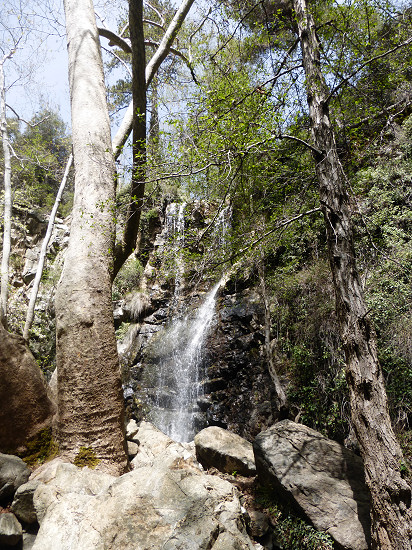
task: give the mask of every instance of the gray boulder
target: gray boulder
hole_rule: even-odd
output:
[[[0,453],[0,502],[8,499],[12,497],[20,485],[24,484],[28,481],[31,471],[21,459],[15,456]]]
[[[0,545],[2,544],[6,546],[14,546],[21,540],[22,536],[22,528],[20,524],[12,513],[4,513],[0,515]]]
[[[31,480],[20,486],[15,493],[11,508],[12,511],[20,521],[29,524],[37,523],[37,517],[33,502],[33,495],[39,483],[38,481]]]
[[[272,485],[277,496],[286,500],[319,530],[327,532],[335,541],[337,548],[347,550],[365,550],[369,549],[370,533],[370,495],[364,480],[363,463],[359,457],[339,444],[328,439],[314,430],[288,420],[284,420],[257,435],[254,445],[255,458],[258,475],[263,481]]]
[[[77,548],[84,550],[192,550],[252,550],[254,546],[245,532],[240,502],[236,491],[230,483],[217,477],[204,474],[189,451],[163,434],[147,423],[142,423],[136,436],[141,443],[139,453],[141,463],[136,462],[134,470],[118,478],[85,468],[81,470],[72,465],[56,461],[34,477],[40,482],[34,494],[34,501],[40,526],[33,550],[66,550]]]
[[[256,474],[255,463],[252,444],[241,437],[229,431],[219,427],[212,426],[204,429],[196,435],[194,440],[196,449],[196,455],[198,460],[205,468],[214,467],[223,472],[232,474],[234,472],[244,476],[252,476]]]

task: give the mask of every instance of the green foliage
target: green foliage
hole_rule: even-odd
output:
[[[130,323],[122,322],[119,327],[116,331],[116,337],[117,341],[121,341],[125,336],[127,333],[130,326]]]
[[[318,531],[300,518],[296,516],[290,508],[282,504],[275,498],[276,492],[273,488],[266,486],[258,487],[256,494],[256,501],[270,517],[277,543],[285,550],[333,550],[334,546],[333,541],[329,535],[323,532]]]
[[[294,259],[287,256],[283,258],[284,266],[278,266],[268,278],[267,285],[272,295],[271,315],[274,337],[274,358],[278,371],[287,375],[290,381],[288,397],[292,413],[304,423],[335,439],[343,441],[349,431],[349,419],[348,396],[344,370],[344,361],[334,309],[334,294],[328,265],[325,261],[312,259],[309,266],[296,268]]]
[[[14,201],[30,208],[37,207],[41,213],[50,213],[64,170],[66,162],[70,152],[70,143],[65,125],[58,114],[45,107],[32,119],[22,132],[18,123],[9,122],[14,129],[11,133],[12,146],[19,158],[12,156],[12,186],[14,194]],[[61,208],[64,208],[72,192],[70,180],[64,193]]]
[[[131,258],[123,265],[116,277],[113,284],[113,299],[119,299],[127,293],[135,289],[137,289],[143,272],[143,266],[137,258]]]
[[[93,470],[100,462],[92,448],[88,447],[80,447],[79,451],[76,456],[73,460],[73,464],[80,468],[87,467]]]
[[[24,462],[30,466],[36,466],[43,463],[48,460],[50,460],[56,456],[58,452],[58,447],[52,436],[52,432],[51,428],[46,428],[40,432],[26,444],[26,449],[18,455]]]
[[[410,366],[412,362],[412,288],[410,283],[412,276],[412,197],[410,191],[412,184],[412,161],[409,152],[411,117],[409,117],[386,141],[379,149],[373,164],[359,170],[354,181],[354,189],[361,198],[362,219],[359,220],[357,245],[362,268],[365,274],[365,287],[367,300],[378,337],[380,360],[385,374],[390,407],[393,420],[401,429],[409,426],[412,413],[412,375]]]

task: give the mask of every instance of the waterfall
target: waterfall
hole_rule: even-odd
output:
[[[224,277],[200,298],[197,308],[192,305],[193,300],[198,300],[198,295],[185,293],[185,264],[184,257],[185,235],[185,215],[186,203],[172,203],[166,209],[164,233],[159,241],[162,248],[163,262],[172,284],[173,293],[167,308],[162,306],[162,315],[169,320],[158,329],[152,324],[146,329],[153,334],[145,346],[141,362],[135,366],[142,372],[138,398],[146,409],[146,418],[174,440],[181,442],[191,441],[197,431],[205,425],[204,416],[198,405],[199,400],[204,394],[204,368],[206,359],[204,353],[203,345],[213,322],[217,295],[220,287],[224,284]],[[222,250],[226,245],[225,237],[230,217],[230,210],[224,207],[216,218],[211,237],[213,243],[212,250]]]
[[[160,352],[163,356],[159,366],[159,375],[157,393],[155,406],[150,415],[157,427],[167,434],[173,439],[180,442],[186,442],[192,440],[196,431],[196,414],[198,410],[197,401],[204,394],[199,374],[199,368],[202,362],[202,346],[212,322],[215,309],[216,297],[223,280],[222,278],[206,296],[194,316],[187,315],[182,319],[173,320],[172,325],[162,337]]]
[[[172,258],[174,265],[175,272],[174,285],[174,293],[172,307],[175,310],[178,306],[183,284],[184,272],[184,264],[181,252],[184,246],[184,233],[185,227],[184,214],[186,203],[171,203],[166,210],[166,227],[167,237],[169,241],[171,250]]]

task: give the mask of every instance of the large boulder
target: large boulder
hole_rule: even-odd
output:
[[[31,471],[21,459],[15,456],[0,453],[0,502],[6,501],[11,498],[19,487],[28,481]]]
[[[335,442],[328,439],[314,430],[288,420],[284,420],[257,435],[254,445],[255,458],[258,475],[261,480],[272,485],[276,495],[284,498],[299,512],[318,529],[327,533],[335,540],[337,548],[347,550],[365,550],[369,549],[370,533],[370,495],[364,480],[363,462],[357,455]]]
[[[256,474],[255,464],[252,444],[241,437],[225,429],[215,426],[211,426],[204,429],[197,434],[194,439],[197,459],[205,468],[214,467],[222,472],[231,474],[234,472],[244,476],[252,476]]]
[[[14,453],[19,450],[26,442],[51,424],[55,408],[49,396],[46,384],[40,369],[22,337],[7,332],[0,323],[0,412],[0,452]]]
[[[236,491],[230,483],[217,477],[204,474],[189,451],[165,436],[161,437],[156,429],[145,423],[136,436],[143,446],[139,451],[141,463],[136,462],[134,470],[118,478],[85,468],[81,470],[72,465],[56,460],[33,478],[40,482],[33,496],[40,527],[33,550],[68,550],[74,548],[85,550],[156,550],[207,550],[250,550],[254,548],[244,528],[242,510]]]

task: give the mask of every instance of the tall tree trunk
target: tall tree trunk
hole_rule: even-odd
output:
[[[125,261],[135,248],[145,188],[146,150],[146,104],[145,49],[143,25],[143,0],[129,0],[129,19],[130,37],[132,49],[132,86],[133,120],[133,161],[130,198],[122,240],[116,248],[114,268],[114,276],[118,271]]]
[[[135,249],[145,188],[146,138],[146,91],[161,64],[168,54],[175,38],[185,19],[192,5],[195,0],[182,0],[180,5],[166,31],[156,52],[145,68],[145,49],[143,27],[143,9],[141,0],[129,0],[129,17],[130,35],[132,50],[132,99],[119,128],[113,139],[112,145],[115,156],[117,157],[133,128],[133,167],[131,193],[131,198],[122,239],[116,247],[113,276],[116,275],[127,258]]]
[[[91,449],[100,461],[99,467],[113,473],[123,473],[128,467],[124,431],[124,412],[120,372],[114,329],[111,294],[111,276],[114,245],[115,211],[115,167],[112,149],[101,53],[92,0],[65,0],[65,7],[69,64],[74,162],[75,168],[75,193],[70,239],[63,270],[56,294],[56,319],[58,386],[58,439],[61,452],[73,459],[82,446]]]
[[[306,5],[306,0],[293,0],[299,32],[305,74],[312,133],[315,145],[319,152],[314,154],[322,211],[325,219],[330,263],[336,296],[336,308],[346,359],[346,375],[349,387],[352,421],[364,461],[366,480],[371,492],[372,504],[372,534],[373,548],[389,550],[411,550],[411,489],[401,476],[402,452],[392,429],[382,371],[378,360],[375,334],[368,316],[355,259],[348,193],[345,188],[345,175],[337,154],[334,133],[331,125],[327,101],[329,91],[320,67],[319,47],[313,18]]]
[[[11,183],[11,155],[7,129],[5,87],[4,63],[13,53],[4,56],[0,63],[0,122],[4,161],[4,202],[3,225],[3,242],[2,251],[1,274],[0,307],[0,323],[7,328],[7,308],[9,280],[9,262],[11,247],[11,224],[12,206]]]
[[[55,218],[68,177],[73,160],[73,155],[71,153],[67,162],[64,174],[58,190],[53,208],[50,214],[47,230],[42,245],[35,277],[31,291],[29,304],[26,316],[25,324],[23,332],[23,337],[27,343],[29,339],[29,334],[34,318],[36,301],[43,271],[48,247],[53,230]]]

